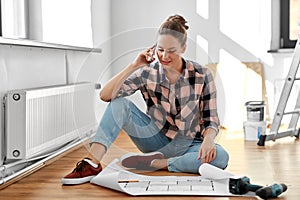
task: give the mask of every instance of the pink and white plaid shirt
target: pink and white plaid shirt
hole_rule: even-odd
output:
[[[201,139],[203,131],[209,127],[215,129],[218,134],[219,120],[217,112],[216,89],[213,77],[208,68],[202,66],[192,61],[183,60],[184,66],[182,74],[173,87],[170,87],[170,84],[165,75],[162,67],[160,63],[156,62],[141,68],[133,73],[124,83],[119,90],[117,97],[128,96],[140,90],[147,105],[147,113],[155,122],[159,129],[168,137],[172,139],[179,133],[192,138],[197,138]],[[175,88],[175,90],[171,90],[170,88]]]

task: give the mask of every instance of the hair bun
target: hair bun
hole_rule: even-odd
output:
[[[169,17],[168,18],[166,21],[170,21],[178,23],[187,30],[189,29],[189,26],[185,24],[188,22],[181,16],[177,14]]]

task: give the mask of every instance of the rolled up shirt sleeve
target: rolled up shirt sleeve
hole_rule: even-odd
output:
[[[124,97],[129,96],[136,92],[140,88],[141,84],[140,73],[141,73],[140,69],[129,76],[124,82],[120,88],[115,98],[120,97]]]

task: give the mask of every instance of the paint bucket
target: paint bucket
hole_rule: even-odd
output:
[[[265,135],[266,131],[266,122],[264,121],[245,121],[243,125],[244,131],[244,139],[247,141],[258,141],[260,137],[260,135]]]
[[[264,101],[249,101],[245,103],[245,104],[247,111],[247,120],[250,121],[263,121],[264,119],[264,109],[265,105]]]

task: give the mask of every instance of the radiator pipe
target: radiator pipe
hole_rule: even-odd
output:
[[[24,176],[24,177],[30,174],[36,170],[41,168],[41,167],[45,166],[47,161],[63,153],[64,152],[73,148],[76,146],[81,144],[87,140],[90,139],[90,135],[88,135],[83,138],[77,139],[72,142],[66,146],[62,147],[64,148],[59,149],[54,152],[47,155],[40,156],[36,158],[29,159],[17,161],[16,162],[1,166],[0,169],[0,173],[2,170],[5,171],[10,168],[18,165],[23,164],[30,162],[33,162],[34,160],[41,159],[33,164],[18,171],[13,174],[6,177],[2,177],[0,180],[0,189],[1,189],[7,186],[1,187],[1,186],[6,183],[18,177],[19,176]]]

